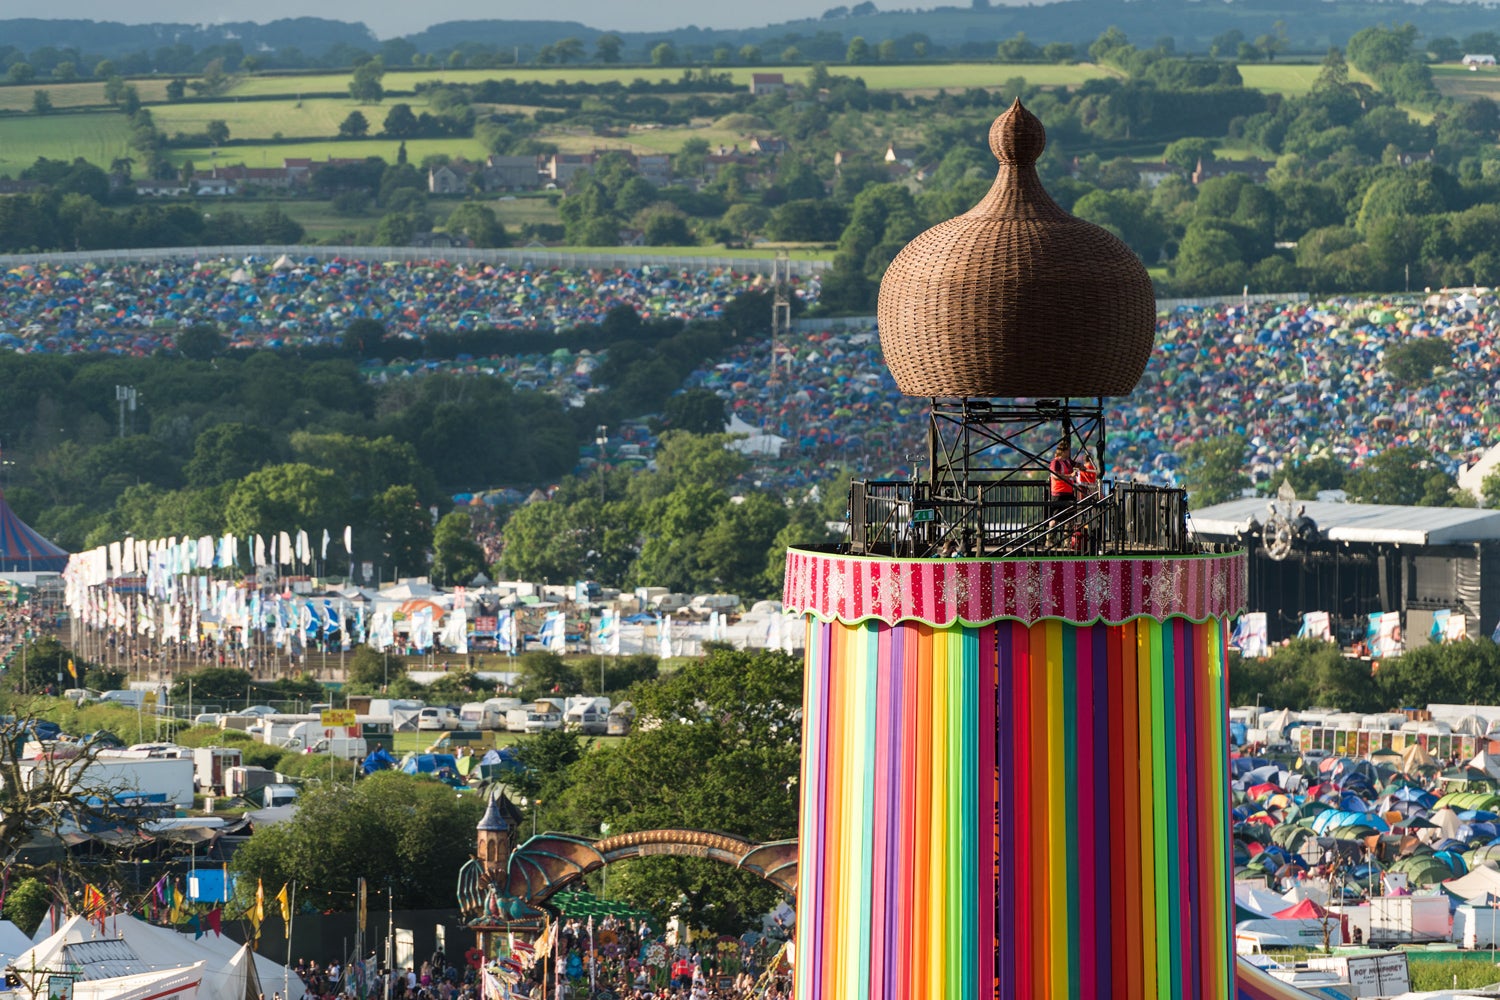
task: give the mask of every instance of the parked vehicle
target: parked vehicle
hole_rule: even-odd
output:
[[[533,705],[526,712],[526,721],[525,732],[532,733],[538,733],[551,729],[562,729],[562,712],[536,712],[537,706]]]
[[[489,731],[505,728],[505,714],[507,709],[501,707],[497,698],[483,702],[469,702],[461,706],[459,713],[459,728],[466,731]]]
[[[460,724],[460,718],[457,712],[447,707],[429,706],[421,709],[417,721],[418,730],[450,731],[458,729]]]

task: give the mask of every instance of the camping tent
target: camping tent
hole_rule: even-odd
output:
[[[290,991],[287,1000],[302,1000],[304,992],[300,979],[282,965],[214,932],[197,938],[126,916],[109,917],[101,930],[80,916],[70,917],[58,931],[9,963],[24,983],[36,982],[46,971],[71,972],[78,977],[78,998],[156,997],[167,1000],[252,1000],[268,986],[280,988],[284,982]]]
[[[0,572],[26,573],[31,572],[62,572],[68,562],[68,553],[39,534],[16,515],[0,493]]]

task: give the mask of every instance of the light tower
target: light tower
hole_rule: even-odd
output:
[[[927,474],[910,480],[856,481],[851,488],[848,540],[838,545],[794,548],[788,554],[783,603],[807,628],[797,935],[797,996],[833,1000],[906,1000],[910,998],[1231,997],[1234,993],[1226,674],[1227,620],[1241,607],[1246,569],[1241,552],[1208,550],[1191,537],[1182,491],[1107,479],[1103,399],[1131,392],[1150,358],[1155,326],[1154,299],[1146,270],[1119,239],[1062,211],[1045,192],[1034,168],[1046,142],[1041,123],[1017,102],[992,125],[989,143],[1000,164],[997,181],[978,207],[913,239],[891,265],[879,291],[880,338],[887,362],[902,392],[930,400]],[[1101,473],[1097,492],[1068,505],[1052,499],[1048,462],[1062,444],[1093,451]]]

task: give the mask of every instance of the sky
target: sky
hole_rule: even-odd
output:
[[[520,0],[447,0],[437,5],[386,0],[323,0],[314,6],[305,0],[259,0],[249,7],[233,6],[227,15],[213,20],[262,22],[288,17],[312,16],[367,24],[381,39],[414,32],[441,21],[480,19],[577,21],[594,28],[639,31],[661,30],[691,25],[718,28],[750,27],[821,15],[822,11],[844,0],[758,0],[754,3],[731,3],[726,0],[555,0],[542,4]],[[220,8],[193,0],[138,0],[126,5],[114,0],[54,0],[46,5],[46,17],[104,20],[131,23],[170,22],[201,23],[206,13]],[[37,10],[17,0],[0,0],[0,17],[37,16]]]

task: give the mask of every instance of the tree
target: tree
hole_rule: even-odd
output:
[[[677,64],[679,58],[675,46],[669,41],[663,41],[654,46],[650,52],[651,64],[655,66],[672,66]]]
[[[779,586],[768,588],[764,576],[766,557],[787,522],[787,509],[764,493],[751,493],[742,502],[729,504],[721,510],[717,522],[702,534],[698,555],[703,580],[712,583],[714,590],[735,594],[750,599],[769,597]]]
[[[41,115],[50,113],[53,109],[49,91],[42,89],[33,91],[32,109],[34,113]]]
[[[582,40],[572,36],[558,40],[552,47],[558,63],[565,64],[576,61],[582,61],[585,57],[585,46]]]
[[[338,130],[340,138],[363,138],[369,131],[369,122],[362,112],[356,109],[348,114],[339,125]]]
[[[647,725],[641,725],[619,744],[583,754],[569,769],[569,784],[553,817],[560,814],[572,829],[595,829],[608,820],[616,833],[671,827],[733,831],[757,842],[795,836],[801,732],[792,720],[801,703],[801,663],[783,653],[738,651],[717,647],[677,673],[633,689],[631,696]],[[731,868],[696,859],[646,858],[611,875],[611,892],[641,905],[670,909],[696,925],[729,932],[773,906],[780,895],[770,884]],[[681,780],[686,772],[696,776],[694,781]]]
[[[1419,447],[1406,445],[1386,448],[1368,460],[1364,466],[1349,473],[1344,484],[1351,501],[1363,503],[1432,506],[1449,506],[1454,504],[1455,480],[1440,467],[1429,453]]]
[[[455,208],[446,221],[445,227],[448,232],[461,234],[469,239],[475,247],[486,248],[509,246],[509,239],[504,227],[497,219],[493,210],[487,206],[476,202],[465,202]]]
[[[35,932],[54,900],[53,890],[42,879],[28,876],[16,883],[5,897],[3,908],[3,917],[13,922],[27,935]]]
[[[718,434],[723,432],[726,423],[724,401],[714,392],[704,389],[690,389],[673,396],[668,400],[663,415],[663,423],[666,427],[692,434]]]
[[[405,138],[412,137],[418,134],[419,128],[418,120],[410,105],[406,103],[398,103],[391,106],[383,122],[382,133],[390,137]]]
[[[307,788],[299,798],[295,817],[284,823],[260,829],[236,851],[232,864],[241,891],[253,899],[256,884],[277,886],[295,880],[300,897],[319,910],[352,909],[354,902],[350,889],[362,877],[373,887],[390,886],[397,908],[451,907],[454,874],[473,852],[475,827],[485,806],[482,796],[453,794],[452,788],[435,779],[389,771],[378,773],[351,786],[327,783]]]
[[[227,422],[210,426],[200,433],[194,443],[192,457],[184,467],[184,475],[190,485],[202,488],[236,481],[272,460],[275,454],[274,446],[270,433],[262,425]]]
[[[486,569],[483,550],[473,539],[471,517],[464,511],[455,511],[446,515],[438,522],[433,535],[434,556],[431,573],[440,585],[465,584]]]
[[[240,703],[248,699],[253,683],[253,676],[247,671],[239,668],[205,667],[178,677],[169,691],[172,700],[186,702],[190,692],[193,700],[201,702]]]
[[[187,86],[187,82],[185,78],[179,77],[175,77],[166,84],[166,96],[169,102],[177,102],[181,101],[185,98]]]
[[[361,643],[352,650],[347,670],[348,682],[367,690],[383,690],[390,682],[406,677],[405,660],[399,657],[393,663],[389,655]]]
[[[600,35],[595,41],[596,56],[602,63],[611,64],[620,62],[624,41],[617,33],[607,32]]]
[[[1396,380],[1406,385],[1418,386],[1430,382],[1438,369],[1452,364],[1452,347],[1446,340],[1436,337],[1414,339],[1386,348],[1381,364]]]
[[[419,574],[427,566],[427,553],[433,541],[433,525],[427,511],[421,506],[416,489],[410,485],[397,485],[388,488],[373,498],[369,505],[368,520],[377,537],[381,563],[393,577],[403,571],[409,575]]]
[[[223,337],[217,327],[207,324],[196,324],[181,331],[174,339],[177,349],[184,357],[197,361],[208,361],[222,352],[224,345]]]
[[[574,680],[572,670],[561,656],[549,651],[533,650],[522,653],[517,662],[524,689],[531,691],[548,692],[561,691],[572,687]]]
[[[7,72],[7,79],[10,84],[24,84],[32,82],[36,77],[36,71],[31,64],[24,62],[16,62],[11,64]]]
[[[228,530],[242,537],[299,527],[307,529],[336,527],[346,523],[349,502],[347,486],[334,472],[299,463],[267,466],[249,474],[236,485],[230,494],[225,508],[225,525]]]
[[[1251,483],[1243,471],[1247,444],[1243,435],[1231,433],[1215,438],[1192,442],[1180,451],[1181,463],[1178,474],[1179,483],[1188,491],[1191,506],[1199,509],[1237,497]]]
[[[349,87],[349,91],[353,99],[361,103],[379,103],[384,95],[382,80],[385,66],[378,58],[361,65],[355,69]]]
[[[228,142],[230,135],[230,130],[226,122],[220,119],[214,119],[208,121],[205,127],[205,135],[211,146],[221,146]]]
[[[861,36],[853,36],[846,50],[846,62],[852,65],[861,65],[871,62],[871,49],[869,43]]]

